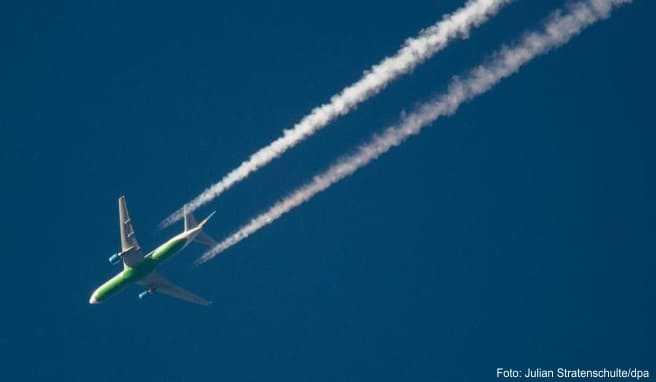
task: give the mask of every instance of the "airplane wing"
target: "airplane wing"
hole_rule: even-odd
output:
[[[153,272],[146,277],[140,284],[147,288],[159,293],[188,302],[201,305],[210,305],[211,302],[184,289],[174,284],[156,272]]]
[[[121,248],[123,253],[122,258],[124,262],[127,266],[131,266],[143,260],[143,255],[135,234],[130,216],[127,208],[125,196],[121,196],[118,201],[119,209],[119,222],[120,228]]]

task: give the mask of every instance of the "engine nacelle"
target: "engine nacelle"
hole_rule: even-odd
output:
[[[108,260],[112,265],[116,265],[121,261],[119,253],[116,253],[111,256],[110,256]]]
[[[153,293],[153,289],[149,289],[140,293],[139,292],[138,298],[141,299],[142,299],[147,296]]]

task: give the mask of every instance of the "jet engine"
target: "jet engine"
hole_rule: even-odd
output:
[[[120,261],[120,253],[116,253],[111,256],[110,256],[108,260],[110,264],[115,265],[117,265]]]
[[[140,293],[139,292],[138,298],[141,299],[142,299],[147,296],[153,293],[154,290],[153,289],[149,289],[144,291]]]

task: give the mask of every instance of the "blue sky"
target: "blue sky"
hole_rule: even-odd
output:
[[[654,367],[654,252],[655,202],[652,106],[655,62],[649,31],[654,2],[637,0],[549,55],[537,59],[519,73],[357,173],[205,265],[191,269],[202,248],[189,248],[161,270],[174,281],[216,302],[209,310],[157,296],[139,302],[137,286],[96,307],[87,303],[91,291],[117,270],[106,259],[119,248],[116,199],[125,193],[140,243],[149,249],[180,230],[180,225],[158,231],[159,221],[361,75],[362,71],[394,52],[405,39],[461,5],[462,1],[370,2],[253,2],[138,5],[130,2],[27,2],[4,6],[0,18],[0,39],[4,45],[0,84],[4,220],[5,259],[0,284],[6,307],[0,319],[0,352],[11,380],[233,380],[238,381],[285,380],[489,380],[502,367]],[[218,212],[207,231],[220,239],[370,136],[445,87],[452,76],[463,72],[532,27],[564,1],[517,1],[463,41],[459,41],[351,113],[251,177],[198,213]]]

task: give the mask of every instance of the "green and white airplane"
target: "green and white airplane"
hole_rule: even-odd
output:
[[[169,240],[144,256],[136,237],[126,204],[125,196],[121,196],[118,201],[119,208],[121,251],[111,256],[108,261],[115,266],[122,260],[123,270],[95,290],[90,298],[89,303],[94,304],[101,302],[123,289],[128,285],[134,283],[146,289],[138,295],[140,299],[155,292],[163,294],[189,302],[202,305],[209,305],[210,302],[172,283],[156,271],[158,265],[168,259],[194,241],[210,246],[216,245],[215,241],[202,231],[203,227],[214,214],[214,212],[198,224],[192,214],[185,211],[184,218],[184,231]]]

